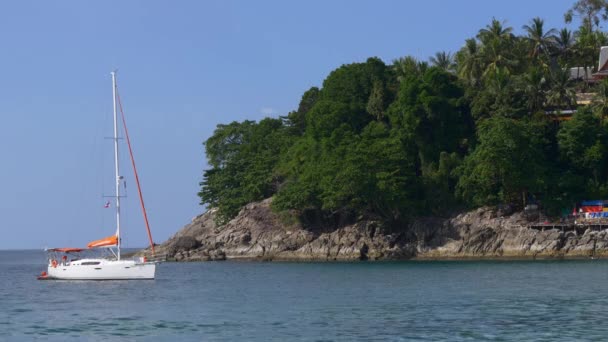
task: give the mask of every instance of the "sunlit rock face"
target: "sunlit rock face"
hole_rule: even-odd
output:
[[[597,257],[608,256],[608,233],[604,231],[594,231],[588,230],[581,234],[553,229],[537,230],[527,228],[531,223],[546,220],[542,215],[531,217],[521,212],[511,212],[491,207],[484,207],[449,218],[426,217],[416,219],[406,227],[390,230],[383,227],[381,223],[369,220],[363,220],[333,229],[316,229],[295,223],[286,224],[270,208],[271,199],[246,205],[235,218],[220,227],[214,221],[216,211],[212,209],[194,219],[163,244],[156,247],[156,254],[166,254],[171,261],[205,261],[230,259],[344,261],[369,260],[500,258],[534,258]]]

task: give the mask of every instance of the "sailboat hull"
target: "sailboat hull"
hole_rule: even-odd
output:
[[[118,260],[96,259],[83,259],[81,260],[57,264],[50,263],[48,267],[47,278],[65,280],[137,280],[154,279],[156,264],[151,262],[138,262],[134,260]]]

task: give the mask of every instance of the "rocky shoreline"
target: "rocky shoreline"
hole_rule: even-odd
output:
[[[305,229],[299,224],[284,224],[276,213],[270,210],[270,198],[244,207],[234,219],[220,227],[214,223],[215,209],[210,210],[196,217],[167,241],[156,247],[156,254],[166,254],[170,261],[204,261],[234,259],[249,260],[314,261],[399,260],[525,259],[536,259],[608,257],[608,231],[597,231],[587,230],[582,235],[572,231],[566,232],[556,229],[537,230],[528,228],[531,223],[546,220],[539,214],[530,216],[521,212],[513,213],[490,207],[484,207],[448,218],[420,218],[411,223],[409,227],[399,232],[388,232],[376,221],[362,221],[329,231],[319,232]]]

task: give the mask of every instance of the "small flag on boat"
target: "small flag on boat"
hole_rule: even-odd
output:
[[[108,201],[104,204],[104,208],[109,208],[110,206],[110,201]]]

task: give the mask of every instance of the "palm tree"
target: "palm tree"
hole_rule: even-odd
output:
[[[488,75],[484,84],[485,89],[483,91],[487,93],[491,99],[492,104],[489,106],[490,110],[490,115],[496,115],[509,117],[513,117],[517,115],[517,112],[514,107],[517,98],[513,96],[515,90],[513,86],[512,77],[509,71],[505,68],[499,67],[493,73]]]
[[[507,45],[497,39],[493,39],[483,46],[482,53],[483,63],[484,67],[482,76],[486,77],[497,72],[499,68],[504,70],[500,71],[510,73],[517,63],[517,61],[513,59],[508,48],[511,44]]]
[[[596,45],[594,32],[588,29],[584,26],[581,26],[579,30],[576,32],[575,41],[575,46],[576,56],[579,63],[586,67],[590,67],[594,64],[593,62],[595,59],[595,47]]]
[[[566,69],[559,67],[552,69],[549,75],[549,88],[546,96],[548,105],[552,106],[558,109],[568,109],[573,108],[573,106],[576,102],[576,94],[572,82],[569,69]]]
[[[491,23],[484,28],[480,30],[477,36],[483,44],[487,44],[491,40],[497,39],[500,40],[510,40],[513,36],[512,31],[512,27],[503,27],[503,23],[494,18],[493,18]]]
[[[435,56],[430,57],[429,62],[430,60],[431,65],[435,66],[447,71],[453,71],[454,67],[455,67],[454,58],[449,52],[442,51],[436,53]]]
[[[541,18],[537,17],[532,19],[530,25],[524,25],[523,28],[526,32],[528,37],[524,38],[529,42],[530,46],[530,55],[533,59],[537,59],[542,55],[547,55],[551,47],[555,43],[555,39],[554,35],[558,32],[554,29],[551,29],[545,32],[544,31],[544,22]]]
[[[420,62],[414,57],[410,56],[406,56],[393,61],[393,67],[397,75],[397,78],[400,82],[404,79],[409,76],[418,76],[422,74],[427,69],[428,65],[426,62]]]
[[[527,107],[530,113],[535,113],[543,109],[546,101],[546,91],[547,81],[543,69],[536,67],[532,67],[529,71],[525,73],[518,79],[520,87],[524,94],[526,99]]]
[[[605,116],[608,115],[608,79],[603,79],[598,86],[596,90],[595,96],[593,98],[591,106],[594,112],[600,116],[602,123]]]
[[[575,59],[578,65],[584,67],[586,74],[590,71],[593,71],[596,63],[597,63],[598,53],[601,47],[606,44],[607,40],[606,34],[600,31],[592,31],[582,25],[575,34],[575,38],[576,42],[573,50]]]
[[[456,55],[458,75],[468,83],[473,86],[477,85],[480,79],[482,72],[480,49],[480,46],[476,39],[467,39],[465,45]]]
[[[574,44],[574,39],[571,31],[564,27],[555,38],[554,48],[558,56],[565,60],[563,64],[568,64],[569,58],[571,55]]]
[[[514,38],[511,27],[504,27],[503,24],[494,18],[491,23],[484,28],[480,30],[477,36],[482,44],[481,49],[483,77],[497,72],[499,68],[506,68],[503,72],[510,72],[516,64],[511,57],[515,39]]]

